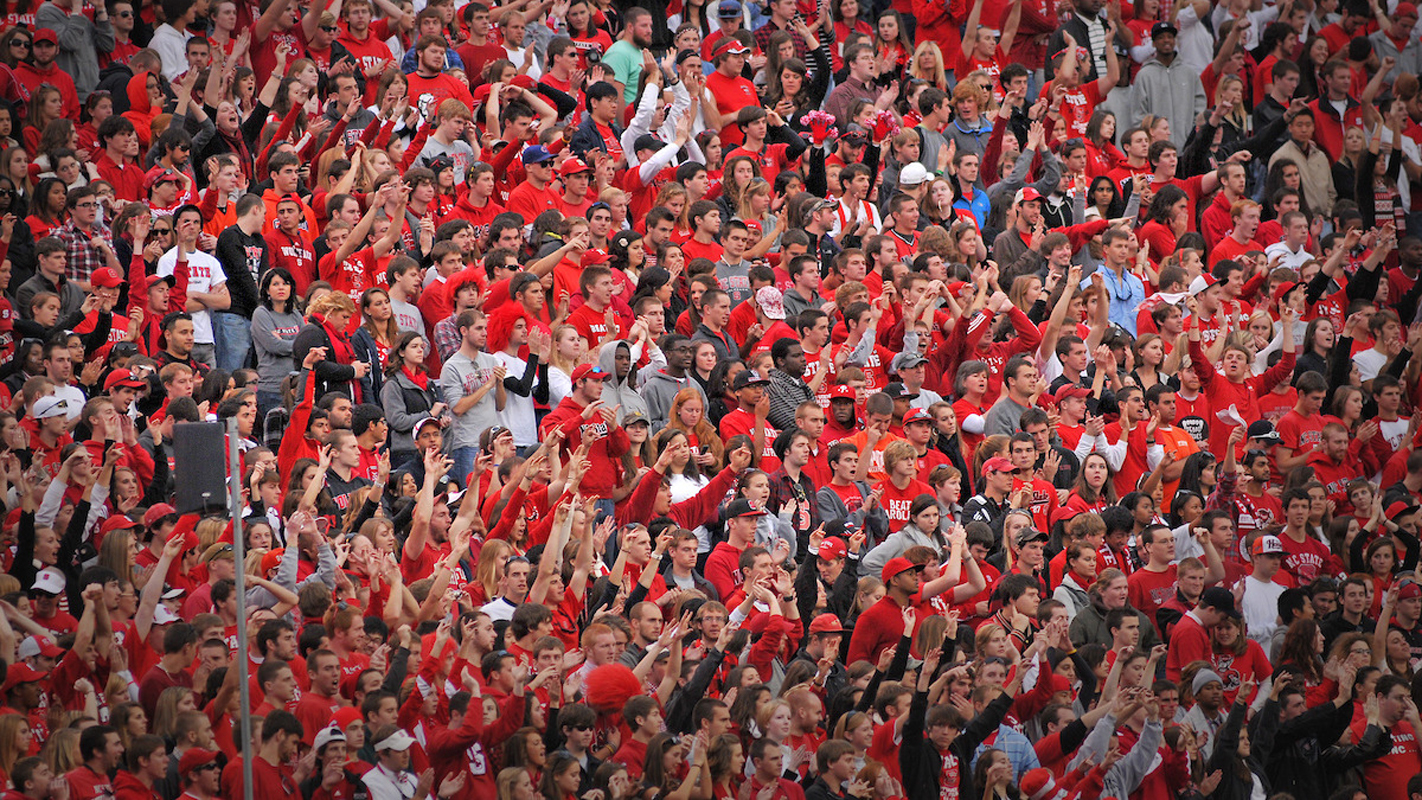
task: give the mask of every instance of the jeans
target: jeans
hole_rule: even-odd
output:
[[[190,357],[196,361],[205,365],[210,368],[216,368],[217,364],[214,344],[208,343],[195,343],[190,353]]]
[[[217,367],[230,373],[245,366],[251,345],[251,320],[232,312],[216,311],[211,314],[215,343]]]
[[[462,488],[466,488],[468,478],[473,469],[476,459],[482,449],[476,446],[456,448],[451,451],[450,456],[454,463],[448,478]]]

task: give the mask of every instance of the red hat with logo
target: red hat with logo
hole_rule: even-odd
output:
[[[1075,384],[1065,384],[1057,390],[1053,397],[1058,404],[1069,398],[1088,398],[1091,394],[1090,390]]]
[[[122,285],[123,279],[117,271],[109,267],[102,267],[95,270],[91,276],[92,285],[108,288],[116,288]]]
[[[139,389],[143,388],[148,385],[144,381],[134,378],[129,370],[125,369],[119,369],[111,372],[104,382],[104,391],[108,392],[117,387]],[[98,275],[98,270],[93,274]]]
[[[830,400],[845,399],[853,401],[857,400],[857,396],[855,390],[847,384],[837,384],[830,389]]]
[[[810,635],[832,633],[843,633],[844,630],[840,620],[835,614],[829,613],[822,613],[814,618],[811,623],[808,631]]]
[[[828,560],[832,560],[847,557],[847,544],[841,539],[837,537],[827,537],[821,543],[816,553],[818,557]]]

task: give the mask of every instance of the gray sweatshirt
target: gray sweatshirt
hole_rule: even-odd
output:
[[[252,315],[251,333],[258,357],[258,388],[263,391],[279,392],[282,379],[295,368],[292,343],[303,324],[303,318],[296,312],[278,313],[260,305]]]

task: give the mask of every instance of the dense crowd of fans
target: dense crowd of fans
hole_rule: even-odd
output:
[[[1410,0],[878,0],[645,0],[413,0],[0,1],[0,798],[35,799],[533,800],[1422,800],[1422,587],[1416,572],[1422,549],[1422,279],[1422,27]],[[179,507],[221,454],[187,457],[199,421],[220,421],[238,430],[242,514]]]

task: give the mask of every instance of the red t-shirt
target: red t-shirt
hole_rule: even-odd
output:
[[[1159,630],[1159,625],[1156,619],[1156,614],[1160,607],[1174,596],[1177,571],[1177,564],[1170,564],[1165,571],[1157,572],[1143,568],[1132,573],[1128,578],[1128,589],[1130,602],[1136,609],[1147,614]]]
[[[720,133],[723,148],[728,151],[741,144],[745,136],[739,126],[734,122],[737,112],[743,107],[761,105],[753,83],[740,76],[728,77],[717,71],[706,77],[706,86],[711,92],[716,102],[718,112],[729,120]]]
[[[884,480],[875,486],[882,489],[881,504],[889,519],[888,529],[891,533],[899,530],[910,521],[910,510],[913,502],[920,494],[933,494],[932,488],[927,484],[919,480],[911,480],[903,490],[898,489],[890,480]]]
[[[406,76],[409,82],[409,96],[417,105],[427,118],[432,118],[443,101],[452,98],[464,102],[468,107],[473,108],[474,103],[467,84],[443,72],[431,77],[424,77],[415,72]]]
[[[319,272],[321,279],[330,283],[335,291],[344,293],[358,302],[361,295],[368,287],[385,285],[387,276],[380,270],[379,260],[375,257],[373,248],[368,247],[355,252],[339,265],[335,263],[336,252],[327,253],[320,262]]]
[[[723,416],[720,423],[719,432],[723,441],[727,441],[737,435],[743,434],[754,438],[754,430],[756,423],[754,415],[741,407]],[[764,443],[758,468],[771,474],[780,467],[780,460],[776,456],[773,449],[773,442],[780,432],[766,421],[765,426]]]
[[[1422,756],[1419,752],[1417,733],[1406,720],[1401,720],[1391,728],[1392,747],[1386,755],[1363,764],[1364,786],[1370,798],[1402,798],[1408,796],[1406,786],[1411,777],[1422,771]],[[1365,719],[1361,718],[1354,721],[1352,728],[1354,742],[1362,737],[1367,724]]]
[[[1076,90],[1067,92],[1064,96],[1061,110],[1068,137],[1085,137],[1087,125],[1097,106],[1102,100],[1098,80],[1078,86]],[[1042,89],[1043,96],[1050,96],[1054,81],[1049,81]]]

